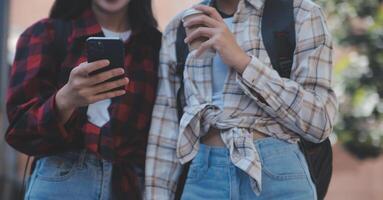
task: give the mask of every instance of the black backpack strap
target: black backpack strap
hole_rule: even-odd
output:
[[[188,45],[183,41],[186,37],[186,31],[181,21],[177,29],[176,44],[175,42],[176,50],[176,56],[177,60],[176,73],[180,80],[180,87],[177,92],[177,105],[178,119],[180,120],[183,114],[183,109],[184,105],[183,100],[184,102],[184,88],[183,73],[185,66],[186,59],[189,53],[189,49]]]
[[[182,21],[180,21],[179,26],[178,24],[176,39],[175,47],[177,63],[176,70],[176,75],[179,77],[180,81],[180,87],[178,90],[176,95],[177,99],[177,110],[178,118],[180,121],[183,114],[184,100],[184,84],[183,80],[184,78],[183,73],[185,66],[186,60],[189,53],[189,49],[188,45],[183,41],[186,37],[186,31],[183,25]],[[205,5],[208,5],[210,1],[204,1],[199,4]]]
[[[264,44],[267,52],[270,58],[271,63],[274,69],[278,72],[281,77],[288,78],[290,77],[293,62],[294,52],[296,46],[295,35],[295,26],[294,13],[293,0],[266,0],[262,20],[262,35]]]
[[[177,59],[176,74],[179,78],[180,82],[180,87],[177,91],[176,98],[177,96],[177,111],[179,121],[180,121],[183,114],[184,100],[184,88],[183,73],[185,66],[186,59],[189,53],[189,49],[187,44],[183,41],[186,37],[186,31],[181,21],[178,27],[175,46],[176,46],[176,57]],[[175,198],[177,200],[181,199],[182,194],[185,183],[187,176],[187,174],[189,170],[190,162],[189,162],[184,165],[178,182],[176,191]]]

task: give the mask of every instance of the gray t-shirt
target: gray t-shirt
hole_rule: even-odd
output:
[[[213,62],[212,71],[212,83],[213,93],[212,100],[213,104],[221,108],[223,107],[223,92],[224,84],[226,80],[228,74],[229,68],[226,64],[223,63],[222,59],[218,53],[217,53],[214,58]],[[233,17],[229,17],[227,18],[223,18],[225,23],[232,32],[233,28]]]

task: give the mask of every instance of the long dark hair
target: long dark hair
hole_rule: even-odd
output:
[[[153,13],[151,0],[130,0],[128,7],[128,16],[129,24],[133,31],[156,27],[158,25]],[[50,12],[50,18],[67,20],[74,19],[80,16],[83,12],[85,10],[91,7],[92,0],[56,0]]]

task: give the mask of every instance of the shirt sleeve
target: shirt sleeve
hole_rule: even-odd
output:
[[[336,115],[337,107],[336,95],[331,87],[332,71],[332,46],[331,37],[327,28],[324,16],[322,10],[318,7],[314,7],[307,17],[298,23],[296,40],[297,40],[291,77],[290,79],[283,78],[279,76],[278,72],[262,63],[254,56],[242,75],[238,77],[238,81],[244,92],[255,100],[267,113],[273,117],[283,126],[291,130],[300,135],[307,140],[318,143],[327,138],[332,131]],[[259,98],[260,95],[266,102],[262,102]]]
[[[151,129],[150,127],[146,158],[145,199],[152,200],[162,199],[160,200],[174,199],[177,184],[182,168],[182,166],[178,160],[176,154],[176,148],[178,136],[179,124],[177,109],[176,97],[177,91],[180,86],[180,79],[176,74],[176,65],[172,58],[175,54],[175,36],[174,31],[165,31],[160,54],[159,79],[159,84],[157,92],[157,96],[152,116]]]
[[[20,152],[33,156],[37,156],[50,153],[54,150],[63,147],[74,139],[74,133],[58,121],[58,115],[55,102],[55,96],[58,89],[57,83],[58,75],[58,63],[55,57],[55,50],[52,44],[54,33],[52,26],[46,19],[37,23],[25,31],[18,40],[15,58],[11,71],[9,85],[7,93],[7,113],[10,124],[6,133],[6,139],[8,143]]]

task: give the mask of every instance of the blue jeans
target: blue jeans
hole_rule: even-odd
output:
[[[101,160],[94,155],[84,151],[80,152],[69,152],[51,156],[40,158],[37,162],[26,189],[25,200],[97,200],[107,200],[112,199],[112,191],[111,193],[112,184],[111,180],[112,174],[112,162]]]
[[[201,144],[200,149],[197,155],[193,160],[190,167],[183,194],[181,200],[197,200],[201,199],[208,200],[289,200],[317,200],[315,186],[312,181],[310,175],[306,161],[297,144],[292,144],[273,138],[265,138],[255,141],[256,148],[260,154],[262,166],[262,190],[259,196],[254,193],[250,185],[250,178],[245,172],[234,166],[230,160],[228,148],[220,147],[212,147]]]

